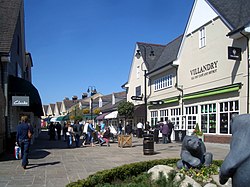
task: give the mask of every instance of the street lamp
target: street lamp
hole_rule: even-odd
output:
[[[150,48],[150,52],[149,57],[151,60],[154,60],[155,56],[154,51],[151,45],[150,45],[142,44],[144,45],[140,45],[140,48],[144,49],[143,50],[144,61],[141,65],[143,65],[144,62],[145,65],[145,69],[143,70],[141,66],[142,71],[145,71],[144,72],[144,106],[145,104],[144,108],[145,122],[144,120],[145,125],[147,121],[147,69],[149,66],[148,61],[147,63],[147,58],[146,54],[147,52],[147,48]],[[135,55],[137,58],[138,60],[142,55],[140,49],[139,51],[138,49]]]
[[[92,96],[97,93],[97,91],[95,87],[96,86],[88,86],[87,92],[90,93],[90,101],[91,99],[90,107],[91,117],[91,121],[93,118],[93,100]]]

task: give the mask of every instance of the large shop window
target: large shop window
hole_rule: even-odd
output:
[[[161,122],[166,121],[168,120],[168,110],[160,110],[160,121],[163,121]]]
[[[187,107],[185,108],[186,112],[187,124],[187,129],[194,129],[197,122],[198,108],[198,106],[189,106],[191,107]]]
[[[151,111],[151,126],[155,126],[158,120],[158,111]]]
[[[233,115],[238,114],[239,114],[239,102],[237,101],[230,101],[228,102],[224,102],[219,104],[220,106],[220,133],[223,134],[231,134],[230,124],[230,120],[231,120]]]
[[[181,123],[181,110],[180,108],[176,108],[174,109],[170,109],[171,121],[174,125],[174,129],[177,130],[183,130],[184,128],[184,123]]]
[[[161,77],[161,78],[154,81],[154,89],[155,91],[170,87],[174,86],[173,85],[173,81],[172,78],[173,80],[173,75],[166,75],[168,76]]]
[[[216,133],[216,103],[212,103],[212,104],[201,105],[201,128],[204,133]]]

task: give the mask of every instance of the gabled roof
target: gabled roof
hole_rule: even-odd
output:
[[[154,68],[155,65],[157,61],[161,55],[165,47],[165,45],[153,44],[145,43],[141,42],[137,42],[137,45],[140,51],[144,62],[148,62],[145,64],[148,70],[149,71]],[[153,59],[151,59],[149,55],[150,55],[151,51],[154,51],[154,54],[155,58]]]
[[[117,102],[113,105],[111,104],[113,103],[109,103],[99,109],[103,112],[102,113],[110,112],[114,111],[118,109],[118,105],[122,102],[127,100],[125,99],[123,99]]]
[[[114,95],[116,99],[122,99],[126,98],[127,94],[126,96],[126,91],[124,91],[120,92],[114,93]]]
[[[207,0],[208,3],[213,6],[215,10],[229,23],[232,28],[232,30],[235,30],[244,26],[245,26],[250,23],[250,1],[248,0]]]
[[[13,37],[15,30],[19,14],[22,3],[23,0],[0,0],[0,44],[0,53],[9,53],[12,43]]]
[[[156,71],[172,62],[177,59],[178,52],[180,47],[183,35],[181,35],[169,43],[167,44],[158,60],[155,65],[148,73],[149,74],[155,71]]]

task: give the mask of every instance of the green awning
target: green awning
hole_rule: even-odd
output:
[[[84,114],[83,116],[83,120],[91,120],[91,114]],[[92,114],[92,119],[95,119],[97,116],[98,115]]]
[[[212,96],[215,95],[227,93],[237,91],[241,88],[241,83],[236,83],[238,84],[235,84],[227,86],[217,88],[204,91],[198,92],[193,93],[184,95],[183,99],[185,100],[201,98],[202,97]]]
[[[164,104],[173,103],[174,102],[178,102],[179,100],[179,96],[175,96],[175,97],[168,98],[163,100]]]
[[[150,101],[148,105],[150,106],[157,105],[167,104],[175,102],[178,102],[179,100],[179,96],[174,96],[176,97],[172,97],[161,100],[154,101]]]

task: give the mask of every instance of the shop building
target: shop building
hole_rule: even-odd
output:
[[[142,79],[138,85],[147,85],[147,112],[148,116],[147,120],[153,125],[158,121],[164,121],[169,119],[175,124],[175,132],[172,137],[177,140],[181,140],[185,134],[192,134],[196,123],[204,133],[204,140],[210,142],[229,143],[231,136],[230,121],[233,116],[239,114],[249,113],[249,66],[250,4],[248,0],[238,1],[195,0],[183,35],[177,38],[165,46],[162,52],[155,62],[148,66],[147,71],[147,84],[144,84]],[[131,84],[135,80],[129,80],[128,83],[129,90],[136,90],[136,86]],[[136,65],[130,73],[136,74]],[[145,61],[145,57],[141,62]]]

